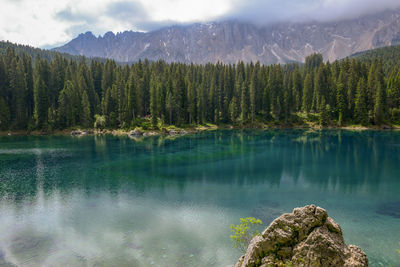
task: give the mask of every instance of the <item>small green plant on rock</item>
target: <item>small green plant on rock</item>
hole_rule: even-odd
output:
[[[241,218],[240,220],[240,224],[238,225],[231,225],[230,228],[233,233],[230,237],[231,239],[234,243],[234,247],[240,249],[243,253],[246,252],[248,246],[250,242],[255,236],[260,235],[260,233],[257,226],[262,225],[262,221],[253,217],[250,217],[246,218]]]

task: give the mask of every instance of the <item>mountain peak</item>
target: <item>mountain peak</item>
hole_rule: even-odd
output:
[[[90,31],[87,31],[87,32],[79,34],[77,38],[96,38],[94,34]]]
[[[303,62],[307,56],[313,53],[322,53],[325,60],[332,61],[346,57],[357,52],[398,43],[400,39],[400,10],[393,10],[365,16],[356,19],[331,22],[327,22],[277,23],[272,25],[262,26],[236,20],[206,23],[199,23],[181,26],[177,25],[150,32],[139,32],[127,31],[120,33],[107,32],[103,37],[96,38],[90,31],[80,36],[65,45],[54,50],[93,57],[105,57],[114,59],[121,62],[131,62],[146,58],[150,60],[158,60],[162,59],[168,62],[181,62],[188,63],[192,62],[201,64],[213,62],[235,63],[240,60],[245,62],[258,61],[264,64],[296,62]]]

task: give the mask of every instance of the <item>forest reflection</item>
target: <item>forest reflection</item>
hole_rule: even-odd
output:
[[[331,130],[315,131],[296,130],[242,131],[224,130],[172,138],[163,136],[144,138],[136,141],[125,137],[101,136],[88,136],[79,138],[61,137],[25,137],[24,142],[30,144],[31,148],[14,148],[19,139],[3,143],[0,152],[0,192],[3,197],[17,199],[36,195],[38,189],[48,193],[54,190],[67,193],[77,188],[88,193],[101,190],[117,194],[121,191],[143,193],[150,189],[164,190],[172,186],[183,192],[186,186],[196,184],[207,184],[226,185],[239,188],[249,186],[279,187],[283,181],[294,187],[310,186],[321,191],[327,190],[354,193],[360,190],[379,192],[381,183],[390,183],[400,176],[398,165],[400,161],[400,134],[395,132],[363,131],[365,132]]]

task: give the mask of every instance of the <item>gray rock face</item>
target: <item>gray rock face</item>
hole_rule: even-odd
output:
[[[331,219],[325,210],[313,205],[294,209],[292,213],[284,214],[272,222],[268,228],[261,235],[254,238],[251,242],[245,255],[241,257],[235,267],[278,266],[287,266],[290,264],[301,267],[310,266],[333,266],[356,267],[363,267],[368,266],[368,260],[366,255],[359,247],[345,244],[340,226]]]
[[[333,22],[281,23],[260,27],[247,23],[235,21],[229,21],[206,24],[194,24],[187,26],[173,26],[146,33],[128,31],[116,34],[109,32],[102,36],[96,37],[90,32],[80,35],[65,45],[54,50],[77,55],[83,55],[91,57],[105,57],[114,59],[121,62],[132,62],[146,58],[154,61],[162,59],[168,62],[198,63],[202,64],[212,62],[235,63],[240,60],[245,62],[256,61],[266,64],[295,62],[303,62],[306,56],[316,52],[323,54],[325,60],[333,61],[358,52],[384,46],[394,45],[400,43],[400,10],[393,10],[365,16],[356,19]]]

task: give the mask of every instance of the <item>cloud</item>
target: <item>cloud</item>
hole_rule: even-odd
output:
[[[107,9],[106,14],[109,16],[119,20],[127,20],[132,21],[143,20],[147,20],[149,19],[146,11],[140,2],[124,1],[118,1],[120,2],[116,2],[110,3],[107,7]]]
[[[98,0],[94,1],[72,0],[16,0],[1,0],[0,19],[0,39],[8,40],[19,43],[48,48],[69,41],[80,33],[90,31],[97,35],[102,35],[108,31],[119,32],[127,30],[149,31],[176,24],[185,24],[197,22],[219,21],[229,19],[243,20],[261,24],[283,21],[293,21],[316,20],[323,21],[356,17],[361,15],[386,9],[400,7],[400,0],[260,0],[122,0]]]
[[[68,40],[69,36],[64,31],[66,26],[52,18],[52,14],[57,11],[62,3],[62,0],[50,3],[44,0],[26,1],[28,0],[20,0],[18,1],[2,1],[0,12],[0,34],[4,39],[19,43],[32,45],[36,46],[49,44]]]
[[[61,20],[61,21],[74,22],[81,22],[94,23],[96,22],[96,18],[93,16],[92,15],[79,12],[74,12],[71,7],[68,7],[60,11],[55,14],[55,18]]]
[[[245,20],[261,24],[283,21],[308,21],[312,20],[323,21],[330,21],[342,19],[348,19],[358,17],[367,14],[400,7],[400,1],[396,0],[312,0],[248,0],[246,1],[234,0],[232,11],[224,16],[225,19],[236,18],[234,19]]]

